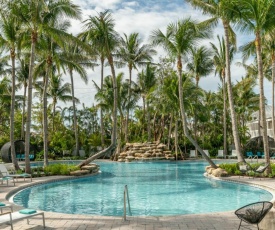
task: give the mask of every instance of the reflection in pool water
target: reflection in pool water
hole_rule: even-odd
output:
[[[39,185],[28,188],[15,195],[13,200],[17,204],[32,208],[48,211],[79,214],[106,215],[123,216],[123,196],[124,186],[128,185],[129,194],[132,213],[135,216],[145,215],[150,216],[171,215],[214,212],[234,210],[246,204],[262,200],[272,200],[272,195],[268,192],[258,188],[240,184],[213,180],[208,179],[203,176],[204,170],[207,163],[199,161],[193,162],[157,162],[131,163],[101,162],[97,162],[100,166],[102,173],[95,176],[88,177],[75,180],[63,181]]]

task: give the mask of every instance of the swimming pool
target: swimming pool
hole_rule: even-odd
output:
[[[133,216],[154,216],[205,213],[234,210],[249,203],[264,200],[272,200],[272,195],[268,192],[258,188],[235,183],[207,179],[203,175],[206,162],[185,162],[150,162],[128,163],[106,162],[97,162],[100,166],[102,173],[95,176],[88,177],[75,180],[63,181],[39,185],[28,188],[16,194],[13,198],[14,203],[30,208],[62,213],[102,215],[123,216],[123,197],[124,185],[128,186],[131,209]]]

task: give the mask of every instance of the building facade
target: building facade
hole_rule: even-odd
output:
[[[257,137],[258,136],[262,136],[262,134],[263,133],[259,132],[259,127],[261,130],[261,126],[259,124],[259,111],[256,111],[251,115],[252,119],[247,125],[249,129],[249,132],[251,136],[251,138]],[[272,106],[266,105],[265,107],[266,111],[266,115],[267,131],[267,135],[270,137],[274,138],[272,127]]]

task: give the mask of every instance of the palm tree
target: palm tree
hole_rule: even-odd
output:
[[[194,47],[191,47],[191,56],[189,61],[186,66],[187,70],[191,76],[195,79],[197,88],[198,90],[200,78],[208,75],[212,72],[213,68],[213,63],[211,57],[212,54],[210,50],[203,46],[202,46],[198,48]],[[194,116],[194,130],[195,140],[197,140],[197,113],[195,113]],[[196,96],[196,106],[198,103],[198,96]]]
[[[5,77],[1,77],[0,82],[0,124],[0,132],[1,136],[7,135],[9,129],[10,124],[8,123],[10,114],[10,110],[11,94],[10,95],[11,89],[11,79],[7,76],[3,76]]]
[[[106,48],[105,45],[105,34],[100,21],[98,17],[95,17],[89,16],[89,18],[84,21],[84,32],[81,32],[78,36],[81,40],[91,45],[92,47],[99,57],[100,61],[101,73],[101,83],[100,88],[103,89],[104,73],[104,69],[105,61],[107,58]],[[101,140],[101,147],[104,148],[105,144],[104,134],[103,113],[102,109],[101,111],[100,109],[100,118]],[[105,12],[101,14],[107,14],[107,12]]]
[[[234,99],[234,103],[236,107],[237,119],[239,123],[239,127],[241,140],[245,141],[246,137],[247,127],[247,123],[251,118],[251,114],[255,111],[257,110],[259,103],[259,95],[254,92],[253,90],[256,84],[256,82],[254,78],[249,76],[244,78],[233,87],[235,97]]]
[[[225,47],[226,69],[226,73],[228,97],[229,104],[232,123],[232,129],[234,140],[235,146],[237,153],[239,163],[240,162],[244,162],[244,160],[241,149],[240,141],[237,124],[235,111],[234,110],[233,95],[231,82],[230,61],[230,44],[235,44],[235,34],[230,26],[230,22],[237,18],[238,9],[236,4],[238,1],[233,0],[227,1],[229,0],[219,0],[215,1],[211,0],[185,0],[195,7],[202,10],[204,14],[212,15],[212,17],[207,23],[217,24],[219,19],[221,19],[224,28],[225,38]]]
[[[26,165],[25,170],[28,174],[31,172],[29,156],[30,148],[30,135],[31,121],[32,99],[33,77],[34,64],[36,51],[36,46],[38,39],[39,35],[44,34],[54,34],[54,33],[58,36],[54,28],[52,28],[50,22],[56,20],[60,15],[69,17],[70,18],[80,19],[81,13],[80,8],[72,3],[70,0],[62,1],[64,0],[51,1],[47,2],[43,1],[29,0],[22,0],[11,3],[11,9],[14,16],[18,18],[23,24],[26,30],[24,32],[31,34],[31,43],[30,62],[28,82],[27,112],[26,126],[25,143],[25,163]]]
[[[49,82],[48,93],[48,97],[51,98],[52,98],[53,109],[52,114],[53,119],[52,124],[52,129],[54,133],[55,131],[55,127],[54,122],[56,111],[56,106],[58,101],[60,101],[64,103],[72,101],[72,95],[70,95],[71,91],[71,85],[68,83],[62,84],[63,80],[61,75],[52,75]],[[75,100],[75,101],[79,103],[79,101],[76,97]]]
[[[54,34],[42,34],[39,44],[39,48],[38,57],[42,59],[36,66],[35,73],[36,75],[42,73],[44,77],[43,82],[43,127],[44,157],[44,166],[48,166],[48,117],[47,112],[48,108],[47,104],[48,88],[49,79],[56,71],[60,72],[60,68],[67,64],[71,70],[70,75],[72,72],[73,67],[78,64],[72,63],[75,59],[76,60],[80,61],[71,55],[68,59],[68,53],[64,54],[64,41],[66,41],[65,45],[66,44],[74,42],[78,43],[78,40],[66,32],[67,29],[70,25],[69,21],[64,20],[55,20],[48,23],[51,28],[55,29],[55,33],[58,33],[59,37]],[[51,10],[52,6],[49,6],[49,10]],[[66,56],[67,60],[63,57]],[[83,70],[83,68],[77,68]],[[87,72],[84,70],[85,74]]]
[[[212,54],[211,50],[203,46],[197,48],[195,47],[191,47],[191,56],[186,68],[190,75],[195,78],[197,88],[198,88],[199,82],[201,77],[205,77],[211,73],[213,69],[213,62],[211,58]]]
[[[275,94],[275,87],[274,89],[275,83],[275,29],[271,31],[270,31],[266,34],[265,34],[263,47],[263,51],[268,54],[269,57],[271,62],[272,78],[271,77],[272,89],[272,123],[273,137],[275,137],[275,118],[274,111],[275,97],[274,92]]]
[[[77,99],[75,98],[74,87],[74,77],[73,73],[75,72],[79,73],[78,74],[82,81],[83,80],[86,85],[88,82],[87,72],[85,68],[92,68],[96,65],[93,62],[91,55],[87,55],[85,51],[82,47],[76,45],[72,42],[68,42],[66,46],[66,50],[67,54],[66,60],[63,59],[63,63],[61,64],[65,65],[68,70],[70,76],[71,86],[72,99],[73,107],[73,114],[74,128],[76,147],[75,145],[76,155],[80,154],[79,153],[79,142],[77,126],[76,105]]]
[[[185,55],[189,52],[191,47],[197,44],[200,39],[208,37],[211,31],[206,27],[202,24],[197,23],[189,18],[182,20],[175,23],[170,23],[167,27],[166,34],[159,30],[152,31],[151,39],[154,45],[161,45],[169,54],[177,59],[177,64],[179,91],[180,108],[183,126],[185,136],[189,139],[189,140],[198,150],[202,155],[209,163],[212,167],[217,168],[213,161],[208,157],[189,133],[187,123],[186,113],[183,101],[183,97],[184,95],[182,87],[183,83],[182,77],[183,73],[183,65],[182,61],[183,55]]]
[[[23,86],[23,94],[22,111],[22,115],[21,134],[21,139],[24,139],[25,133],[25,115],[26,99],[27,87],[29,68],[27,57],[25,57],[21,58],[19,54],[19,61],[20,65],[17,71],[17,75],[18,87]]]
[[[87,29],[90,30],[93,41],[93,46],[102,45],[103,52],[107,59],[111,69],[111,73],[113,86],[114,90],[113,91],[113,96],[114,98],[112,112],[112,133],[111,142],[110,146],[80,163],[79,166],[85,165],[93,160],[98,158],[106,154],[111,152],[116,146],[117,128],[117,115],[118,95],[116,78],[116,74],[115,72],[113,54],[115,50],[119,43],[118,35],[114,28],[114,20],[113,20],[110,12],[107,10],[105,11],[98,14],[100,15],[91,18],[85,24]]]
[[[123,65],[127,64],[129,73],[129,85],[130,83],[128,90],[128,98],[131,98],[132,75],[132,71],[133,69],[137,69],[137,66],[143,66],[152,61],[152,55],[156,55],[156,51],[149,45],[145,44],[141,45],[142,41],[139,38],[139,34],[137,33],[133,33],[128,36],[124,33],[124,38],[121,38],[120,45],[118,52],[118,59]],[[128,107],[126,116],[125,133],[126,142],[128,142],[128,127],[129,113],[129,109]]]
[[[265,158],[266,163],[270,163],[269,150],[268,139],[267,134],[266,115],[265,108],[264,85],[264,74],[263,65],[262,46],[261,41],[262,43],[262,33],[272,31],[275,27],[274,21],[275,19],[274,11],[275,9],[275,2],[272,0],[243,0],[239,2],[242,10],[242,17],[239,22],[240,30],[244,32],[246,31],[250,31],[254,32],[255,36],[255,43],[257,60],[258,72],[259,87],[260,93],[260,106],[261,120],[261,124],[263,128],[263,142],[264,146]],[[270,170],[270,166],[267,171],[268,174]]]
[[[142,72],[138,74],[137,80],[137,84],[139,87],[141,95],[143,102],[143,121],[144,123],[146,119],[144,118],[147,118],[147,128],[148,142],[152,141],[151,140],[151,126],[150,122],[151,118],[149,106],[150,106],[150,102],[149,97],[152,90],[156,84],[157,81],[156,76],[156,72],[155,74],[156,67],[154,67],[149,64],[148,63],[146,69],[141,71]]]
[[[223,142],[224,154],[226,157],[227,153],[227,130],[226,117],[227,112],[226,99],[226,75],[225,77],[226,69],[226,55],[225,48],[226,50],[224,38],[220,39],[219,35],[218,37],[217,35],[218,41],[218,47],[212,43],[210,43],[214,54],[213,60],[215,68],[215,74],[219,76],[222,83],[223,99],[223,138],[224,144]],[[234,46],[230,46],[229,54],[230,62],[231,63],[233,59],[233,54],[235,53],[235,49]]]
[[[11,153],[12,161],[15,169],[18,170],[20,169],[16,156],[14,142],[15,141],[14,136],[14,129],[15,99],[15,92],[16,88],[15,81],[15,72],[16,68],[15,64],[16,52],[16,46],[18,46],[18,36],[20,28],[20,23],[17,19],[17,18],[12,15],[11,15],[9,11],[6,11],[5,6],[3,12],[3,8],[1,8],[0,12],[1,22],[0,26],[1,30],[0,42],[0,46],[5,47],[6,49],[10,51],[10,58],[12,67],[11,72],[12,85],[11,90],[11,100],[10,123],[10,133]]]

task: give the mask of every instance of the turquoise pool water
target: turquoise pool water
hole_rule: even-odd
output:
[[[16,194],[13,199],[14,202],[27,208],[31,208],[54,212],[80,214],[104,215],[123,216],[123,197],[124,185],[128,186],[132,216],[153,216],[204,213],[235,210],[240,207],[249,203],[264,200],[268,201],[272,199],[272,195],[267,191],[254,187],[234,183],[212,180],[203,177],[204,169],[207,163],[203,162],[186,162],[156,162],[134,163],[101,162],[97,162],[101,168],[101,174],[94,176],[75,180],[55,182],[31,187],[24,190]]]

